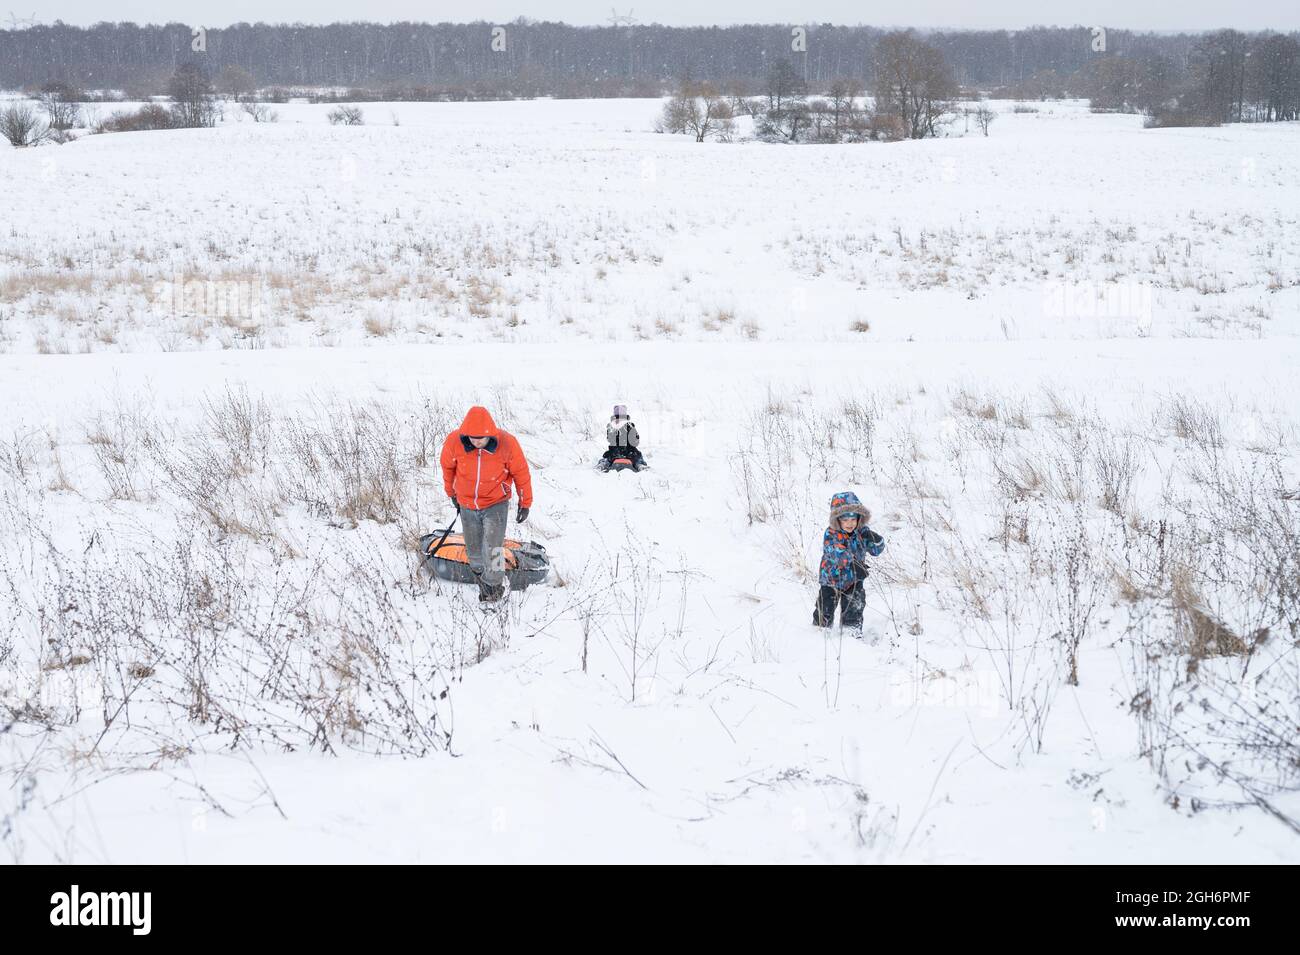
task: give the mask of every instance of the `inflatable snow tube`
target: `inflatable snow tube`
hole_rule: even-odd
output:
[[[596,469],[606,473],[611,472],[629,470],[636,472],[643,470],[649,466],[643,458],[639,460],[630,457],[621,456],[613,458],[603,457],[596,462]]]
[[[442,530],[420,537],[420,551],[423,556],[422,569],[436,578],[459,583],[473,583],[476,579],[469,565],[463,534],[448,534],[444,541]],[[504,544],[506,559],[506,574],[512,590],[521,590],[533,584],[542,583],[550,573],[549,559],[543,546],[538,543],[505,539]]]

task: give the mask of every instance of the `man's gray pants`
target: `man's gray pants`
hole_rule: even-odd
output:
[[[505,567],[504,539],[510,501],[506,500],[479,511],[462,507],[461,514],[469,566],[481,583],[494,588],[502,583]]]

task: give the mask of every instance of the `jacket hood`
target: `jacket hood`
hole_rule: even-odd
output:
[[[830,502],[830,512],[828,524],[832,531],[840,531],[838,522],[841,517],[855,515],[859,517],[862,525],[870,521],[870,512],[850,490],[833,495]]]
[[[487,409],[481,406],[473,406],[468,411],[460,427],[459,432],[463,437],[497,437],[500,431]]]

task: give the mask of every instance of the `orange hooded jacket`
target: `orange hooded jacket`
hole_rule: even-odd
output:
[[[521,507],[531,507],[532,497],[530,473],[525,456],[516,438],[496,425],[486,408],[474,405],[468,412],[459,429],[449,434],[444,442],[440,458],[446,494],[456,497],[462,508],[481,510],[511,498],[511,483],[518,489]],[[488,436],[490,440],[484,449],[476,449],[468,442],[470,437]]]

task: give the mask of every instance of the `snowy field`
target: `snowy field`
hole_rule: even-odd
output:
[[[0,850],[6,861],[206,862],[284,861],[1295,862],[1300,859],[1300,399],[1300,126],[1159,130],[1067,102],[1000,114],[989,137],[835,147],[697,143],[653,134],[654,101],[366,105],[366,127],[329,127],[324,106],[279,105],[280,123],[89,137],[65,146],[0,152]],[[413,541],[450,517],[435,459],[442,439],[474,402],[518,436],[534,467],[534,514],[520,531],[553,554],[555,579],[511,598],[506,618],[484,616],[462,587],[429,584],[417,571]],[[854,489],[889,544],[869,580],[866,642],[809,623],[828,497]],[[653,469],[637,475],[593,471],[613,403],[628,403]]]
[[[887,149],[774,149],[760,143],[708,144],[650,133],[658,104],[636,101],[365,105],[366,127],[330,127],[325,106],[279,105],[280,123],[256,124],[233,109],[222,129],[87,137],[70,148],[0,151],[6,198],[0,241],[0,352],[49,352],[223,349],[394,341],[855,340],[865,322],[874,341],[1087,337],[1258,337],[1295,332],[1300,296],[1300,128],[1291,125],[1145,131],[1136,116],[1090,114],[1082,104],[1039,104],[1037,113],[1002,112],[991,136],[896,144]]]

